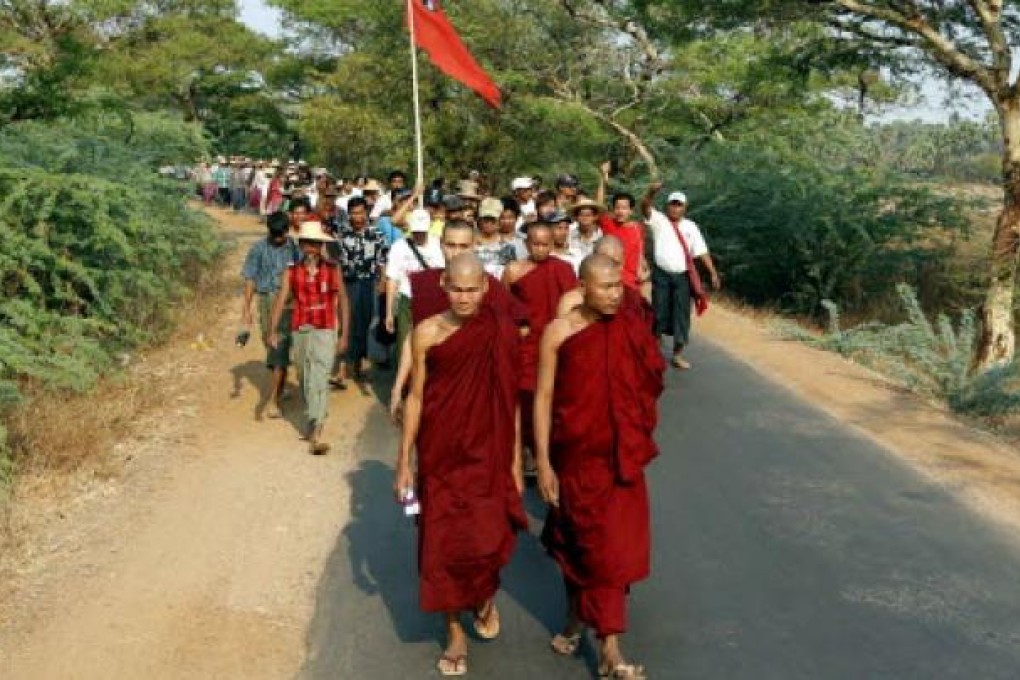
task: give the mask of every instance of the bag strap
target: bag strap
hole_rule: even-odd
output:
[[[423,256],[413,241],[408,237],[407,242],[412,251],[412,252],[422,267],[422,268],[426,270],[431,268],[426,262]]]

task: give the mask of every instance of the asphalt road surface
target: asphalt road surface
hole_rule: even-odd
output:
[[[652,577],[633,589],[625,652],[648,668],[652,678],[793,679],[1020,678],[1020,550],[1003,535],[882,450],[718,348],[701,341],[691,352],[696,368],[684,374],[670,372],[661,405],[661,455],[649,470],[654,528]],[[441,622],[417,609],[414,529],[390,500],[396,434],[379,408],[361,441],[359,465],[348,480],[353,490],[351,523],[342,529],[319,587],[303,678],[363,678],[375,680],[437,677],[434,664],[441,650]],[[492,643],[471,643],[469,663],[473,678],[592,678],[595,657],[590,643],[579,658],[558,658],[548,650],[548,637],[561,623],[565,605],[557,570],[536,541],[544,509],[532,490],[528,499],[533,533],[522,537],[498,599],[503,619],[503,637]]]

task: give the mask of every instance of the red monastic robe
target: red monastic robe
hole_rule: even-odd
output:
[[[556,318],[559,301],[565,293],[577,287],[577,278],[571,265],[555,257],[550,257],[536,264],[530,271],[511,285],[510,291],[527,309],[529,333],[521,342],[521,389],[532,393],[536,390],[538,357],[541,337],[547,325]]]
[[[494,595],[499,586],[499,571],[512,557],[516,531],[527,527],[522,501],[514,483],[513,466],[518,379],[516,346],[519,332],[512,318],[491,305],[483,305],[477,316],[429,351],[421,423],[416,443],[418,454],[418,486],[421,508],[419,539],[420,601],[423,611],[440,612],[477,608]]]
[[[447,311],[450,307],[448,296],[442,285],[443,269],[428,269],[411,273],[409,279],[412,291],[411,303],[412,325],[416,326],[422,321],[430,317]],[[496,278],[487,274],[489,284],[483,303],[494,307],[501,312],[509,313],[518,324],[527,324],[526,311],[520,303],[511,296],[504,285]]]
[[[650,516],[644,468],[659,452],[652,435],[657,423],[657,400],[662,391],[665,365],[656,342],[639,310],[627,304],[615,317],[594,323],[565,340],[558,352],[550,449],[551,462],[560,480],[560,506],[550,511],[541,540],[561,568],[571,596],[576,597],[579,616],[601,636],[625,632],[627,626],[625,598],[630,585],[647,577],[650,570]]]

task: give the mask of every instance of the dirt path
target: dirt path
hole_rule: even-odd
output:
[[[17,596],[4,607],[7,626],[0,632],[0,676],[7,678],[279,678],[294,675],[303,660],[305,627],[312,614],[313,590],[348,511],[343,475],[352,462],[351,447],[375,398],[355,390],[335,396],[327,432],[335,453],[322,459],[306,455],[291,421],[257,421],[255,410],[260,400],[261,348],[257,338],[243,351],[232,345],[238,319],[237,272],[248,244],[263,232],[256,219],[217,212],[226,232],[240,243],[225,263],[228,285],[200,311],[208,317],[206,337],[171,344],[146,359],[167,367],[167,405],[151,419],[139,440],[119,447],[132,454],[120,477],[90,485],[75,506],[59,509],[64,520],[48,524],[38,541],[42,547],[26,560],[16,580]]]

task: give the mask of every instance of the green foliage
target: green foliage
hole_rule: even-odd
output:
[[[176,153],[164,145],[167,139],[186,140],[194,133],[181,124],[173,135],[166,120],[148,119],[134,129],[130,143],[113,135],[111,129],[101,126],[22,124],[9,127],[0,134],[0,239],[5,244],[0,254],[0,381],[7,393],[17,381],[29,380],[46,388],[85,391],[113,365],[117,354],[137,345],[157,340],[168,330],[172,319],[171,304],[182,297],[219,253],[220,246],[206,218],[187,208],[176,184],[159,179],[147,163],[157,156],[165,160]],[[201,148],[177,149],[192,158]]]
[[[842,132],[854,122],[833,115],[813,121],[790,121],[786,129],[772,127],[771,134],[747,135],[740,142],[712,145],[696,156],[679,156],[671,166],[670,185],[684,187],[691,199],[691,217],[703,226],[726,276],[727,287],[754,304],[775,305],[786,311],[819,315],[823,300],[832,300],[847,310],[860,311],[900,280],[915,281],[926,264],[944,256],[945,250],[930,236],[941,231],[959,230],[965,223],[958,202],[903,181],[895,175],[869,169],[854,158],[853,137]]]
[[[991,419],[1000,419],[1020,412],[1020,363],[1016,362],[982,371],[975,369],[973,364],[978,338],[976,318],[972,310],[963,312],[955,326],[947,314],[938,314],[933,324],[920,306],[915,290],[902,283],[897,288],[905,320],[893,325],[870,323],[845,329],[841,328],[838,306],[827,300],[825,305],[829,318],[828,328],[823,335],[814,335],[790,324],[783,324],[779,330],[787,338],[802,341],[824,350],[833,351],[872,367],[917,393],[944,401],[954,412]]]

